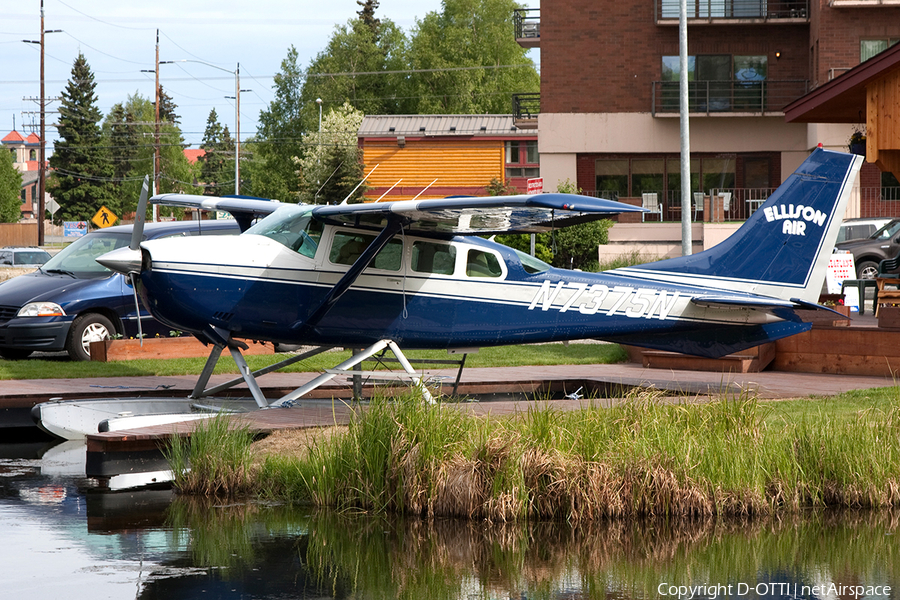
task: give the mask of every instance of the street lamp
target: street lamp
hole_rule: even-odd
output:
[[[38,246],[44,245],[45,238],[44,233],[45,191],[46,184],[45,163],[45,114],[46,100],[45,95],[44,46],[44,34],[62,32],[62,30],[44,30],[44,4],[41,0],[40,11],[40,24],[41,32],[39,41],[29,40],[21,40],[25,43],[40,45],[40,96],[39,100],[40,114],[40,142],[38,159],[39,163],[38,204]]]
[[[322,98],[317,98],[315,102],[317,103],[319,111],[318,136],[317,166],[317,190],[315,196],[314,202],[317,203],[321,173],[321,152],[322,140],[321,136],[322,122]]]
[[[235,76],[235,96],[226,96],[226,98],[235,99],[235,127],[236,131],[235,142],[235,195],[240,195],[240,115],[240,91],[249,92],[249,89],[242,90],[240,87],[240,68],[238,62],[235,72],[211,63],[200,60],[190,59],[183,59],[173,61],[161,61],[157,64],[190,63],[199,63],[220,70],[231,73]]]

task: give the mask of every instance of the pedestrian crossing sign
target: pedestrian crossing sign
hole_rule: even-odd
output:
[[[102,228],[112,226],[117,220],[117,216],[105,206],[102,206],[93,217],[91,220],[97,227]]]

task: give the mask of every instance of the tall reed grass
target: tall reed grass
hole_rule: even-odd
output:
[[[224,413],[197,423],[190,438],[173,435],[169,444],[163,452],[173,471],[175,488],[182,493],[206,496],[231,496],[247,494],[252,490],[251,464],[252,458],[250,447],[255,435],[248,428]]]
[[[310,446],[303,459],[269,456],[255,475],[255,489],[264,496],[315,505],[431,516],[452,516],[503,521],[531,518],[575,521],[652,516],[693,518],[732,515],[757,515],[806,507],[879,507],[900,505],[900,409],[897,405],[858,412],[854,418],[831,420],[827,413],[811,410],[802,418],[787,422],[768,418],[770,407],[747,394],[706,403],[671,404],[654,392],[635,391],[611,409],[587,401],[583,409],[570,412],[538,407],[508,418],[476,417],[457,405],[427,406],[413,396],[394,400],[376,399],[353,419],[346,432]]]

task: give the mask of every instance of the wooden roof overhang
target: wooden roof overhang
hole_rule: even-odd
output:
[[[883,171],[889,171],[900,179],[900,43],[892,47],[819,87],[784,108],[786,122],[812,123],[866,123],[866,161],[877,164]]]

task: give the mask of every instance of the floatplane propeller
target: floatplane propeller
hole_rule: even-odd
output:
[[[137,222],[130,247],[100,257],[100,264],[133,276],[145,304],[155,318],[212,345],[210,356],[191,397],[200,398],[245,381],[259,407],[285,406],[374,353],[390,348],[422,390],[424,386],[399,349],[434,348],[453,350],[510,344],[595,339],[711,357],[718,357],[808,330],[797,309],[829,309],[816,305],[829,257],[862,158],[818,148],[731,237],[713,248],[696,254],[594,274],[554,268],[529,256],[481,237],[497,233],[536,233],[625,212],[639,212],[644,209],[614,201],[572,194],[547,194],[481,198],[449,198],[348,205],[298,205],[253,198],[161,194],[149,199],[156,204],[230,212],[241,224],[242,235],[174,238],[140,242],[141,228]],[[271,403],[263,396],[255,377],[335,346],[368,349],[303,387]],[[243,339],[318,347],[253,374],[242,358]],[[228,347],[242,375],[225,385],[205,389],[215,363],[224,347]]]

